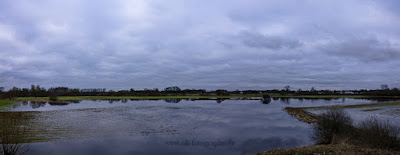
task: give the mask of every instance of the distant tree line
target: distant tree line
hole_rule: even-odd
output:
[[[156,88],[152,89],[136,90],[132,89],[115,91],[111,90],[108,91],[104,88],[79,89],[75,88],[61,87],[53,87],[47,90],[39,85],[32,85],[30,89],[28,88],[20,88],[14,87],[6,91],[4,87],[0,87],[0,99],[14,99],[17,97],[40,97],[63,96],[160,96],[175,95],[198,94],[205,94],[208,92],[204,89],[181,89],[176,86],[172,87],[168,87],[161,91]]]
[[[128,90],[121,90],[117,91],[109,90],[108,91],[104,88],[99,88],[83,89],[63,87],[53,87],[49,89],[46,89],[37,85],[33,85],[29,88],[20,88],[14,87],[8,90],[5,90],[4,87],[0,87],[0,99],[13,99],[17,97],[41,97],[64,96],[151,96],[186,95],[214,95],[227,96],[231,94],[270,94],[291,95],[295,96],[296,95],[359,95],[382,96],[400,96],[400,90],[396,88],[389,89],[387,85],[382,85],[382,89],[366,90],[317,90],[313,87],[309,90],[303,90],[299,89],[296,91],[290,89],[290,86],[285,86],[284,89],[278,90],[279,89],[267,90],[241,90],[229,91],[222,89],[211,91],[207,91],[204,89],[182,89],[177,86],[170,87],[160,90],[157,88],[152,89],[136,90],[132,88]]]

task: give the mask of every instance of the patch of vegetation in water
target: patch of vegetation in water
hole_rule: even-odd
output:
[[[371,109],[365,109],[361,111],[367,112],[372,111],[377,111],[382,109],[380,108],[375,108]]]
[[[15,104],[15,102],[11,100],[0,100],[0,110],[6,110],[6,108],[11,106]]]
[[[308,123],[313,123],[317,122],[317,116],[309,112],[308,112],[301,108],[298,108],[286,107],[284,110],[290,114],[291,116],[295,117],[300,121]]]
[[[303,107],[303,109],[321,110],[323,110],[337,109],[341,109],[358,108],[362,108],[375,107],[392,106],[396,106],[400,105],[400,101],[396,101],[396,102],[377,103],[371,104],[366,104],[350,105],[331,106],[327,106],[313,107]]]

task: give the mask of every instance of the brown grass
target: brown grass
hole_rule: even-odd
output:
[[[286,111],[291,115],[295,117],[300,121],[302,121],[308,123],[313,123],[317,122],[317,116],[309,112],[308,112],[302,108],[298,108],[286,107],[285,110]]]

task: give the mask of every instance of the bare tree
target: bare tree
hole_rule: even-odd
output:
[[[290,91],[290,86],[288,85],[284,87],[285,89],[285,91]]]

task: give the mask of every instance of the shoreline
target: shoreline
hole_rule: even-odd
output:
[[[155,96],[58,96],[58,100],[61,101],[82,100],[86,100],[103,99],[105,100],[110,99],[179,99],[202,98],[242,98],[261,97],[264,95],[262,94],[241,94],[219,95],[201,95],[195,94],[197,95],[177,95]],[[399,98],[398,96],[392,97],[380,97],[361,95],[285,95],[273,94],[269,94],[271,98],[304,98],[308,99],[317,98]],[[19,101],[50,101],[49,97],[18,97],[14,100]]]

